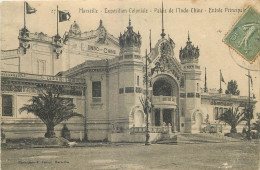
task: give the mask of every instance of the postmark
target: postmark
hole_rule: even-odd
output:
[[[234,50],[247,61],[252,64],[260,53],[260,15],[254,8],[250,7],[245,11],[245,12],[238,20],[226,35],[223,40],[228,46]]]

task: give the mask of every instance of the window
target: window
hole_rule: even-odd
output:
[[[187,93],[187,97],[189,98],[193,98],[194,97],[194,93]]]
[[[119,94],[123,94],[124,92],[124,88],[119,88]]]
[[[183,98],[185,98],[186,97],[186,93],[180,93],[180,97]]]
[[[223,113],[223,108],[219,108],[219,114],[222,115]]]
[[[139,76],[137,76],[137,86],[139,86]]]
[[[45,73],[46,69],[46,62],[43,60],[38,60],[38,74],[43,75],[47,73]]]
[[[134,93],[134,87],[126,87],[125,89],[125,93]]]
[[[12,104],[13,106],[13,101],[12,101],[13,99],[11,95],[2,95],[2,116],[13,116],[13,111]]]
[[[199,83],[197,83],[197,92],[199,92]]]
[[[95,81],[97,82],[92,82],[92,97],[101,97],[101,82],[99,81]]]
[[[215,120],[218,120],[218,107],[215,107]]]

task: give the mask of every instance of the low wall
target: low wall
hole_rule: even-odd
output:
[[[144,143],[146,141],[146,137],[145,133],[137,133],[133,134],[125,133],[112,133],[111,136],[111,142],[127,142],[140,143]],[[150,133],[150,137],[149,141],[152,143],[154,143],[160,140],[164,139],[168,139],[173,137],[174,135],[175,134],[171,134],[155,133]]]
[[[46,125],[40,120],[36,119],[28,120],[29,119],[24,120],[20,120],[16,119],[16,120],[7,121],[3,121],[1,127],[7,139],[28,138],[33,138],[44,137],[44,136],[46,132]],[[63,123],[64,125],[65,123],[70,131],[71,139],[83,139],[84,135],[84,125],[82,121],[78,122],[64,122],[60,124],[55,126],[54,130],[55,130],[56,137],[57,137],[61,136],[61,132],[63,127]]]

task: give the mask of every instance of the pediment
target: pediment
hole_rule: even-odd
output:
[[[169,40],[162,38],[157,43],[154,48],[149,55],[149,70],[151,70],[151,75],[166,72],[164,73],[169,73],[175,76],[177,80],[180,80],[182,72],[181,66],[179,62],[174,56],[174,49],[175,45],[173,41],[169,38]]]

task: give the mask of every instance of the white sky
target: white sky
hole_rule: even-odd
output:
[[[239,89],[242,95],[248,95],[248,80],[246,76],[247,71],[239,67],[234,61],[230,55],[229,48],[222,41],[224,36],[242,13],[228,13],[223,11],[223,13],[208,13],[209,8],[239,8],[243,8],[250,4],[260,10],[260,1],[256,0],[199,0],[185,1],[178,0],[172,1],[168,0],[164,0],[164,8],[168,11],[164,15],[164,24],[166,36],[170,35],[176,45],[175,50],[175,57],[179,59],[179,52],[180,48],[185,46],[187,39],[187,33],[189,29],[191,40],[195,46],[199,45],[200,51],[199,65],[201,65],[202,73],[202,80],[204,80],[204,70],[207,66],[208,88],[219,88],[219,70],[221,69],[226,82],[233,80],[237,80]],[[161,14],[154,12],[154,8],[161,8],[161,1],[155,0],[146,0],[142,1],[132,0],[112,0],[108,1],[102,0],[90,0],[86,1],[75,1],[71,2],[61,1],[50,1],[46,2],[28,1],[31,6],[37,9],[36,14],[27,15],[26,19],[27,27],[31,32],[43,32],[51,36],[55,35],[56,31],[56,14],[52,13],[52,10],[56,10],[56,6],[59,5],[59,10],[67,10],[71,13],[72,17],[69,22],[63,22],[59,24],[59,31],[61,35],[68,29],[75,19],[80,27],[82,32],[92,30],[98,28],[100,18],[108,31],[117,38],[121,32],[125,31],[128,24],[129,13],[121,14],[108,14],[104,13],[104,8],[113,9],[121,8],[126,9],[133,8],[137,9],[146,8],[150,12],[147,14],[131,14],[132,25],[135,31],[139,31],[142,37],[143,42],[142,47],[143,56],[146,48],[149,50],[149,29],[152,29],[152,45],[153,47],[160,38],[161,28]],[[23,2],[1,2],[1,50],[14,49],[18,47],[18,30],[23,27]],[[198,8],[203,9],[203,13],[168,13],[169,8],[186,8],[190,10],[190,8]],[[253,86],[258,102],[260,94],[259,92],[260,76],[259,72],[251,72],[254,82]],[[90,9],[94,8],[100,11],[97,13],[80,13],[78,8]],[[260,56],[253,66],[260,62]],[[226,85],[222,84],[223,89],[226,90]],[[240,57],[233,52],[234,57]],[[259,113],[259,106],[257,110]]]

